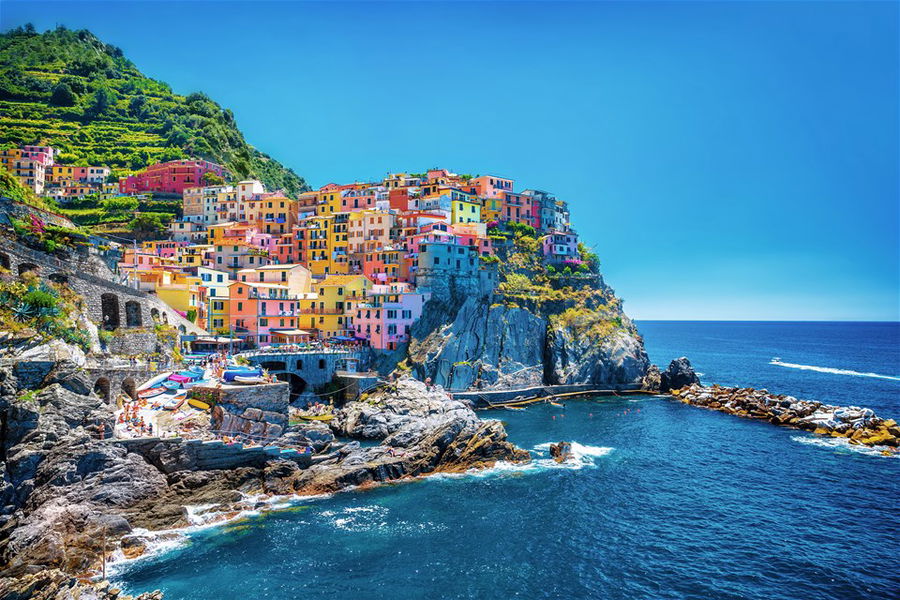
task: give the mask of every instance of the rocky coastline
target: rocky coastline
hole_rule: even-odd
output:
[[[900,445],[900,427],[895,420],[881,418],[868,408],[834,406],[815,401],[800,400],[788,395],[770,393],[764,389],[724,387],[716,385],[704,387],[698,383],[693,383],[670,391],[672,396],[684,403],[741,417],[767,421],[776,425],[809,431],[818,435],[847,439],[849,444],[878,448],[888,455],[897,453]]]
[[[406,376],[337,410],[331,424],[312,422],[288,426],[278,441],[309,446],[313,451],[312,464],[304,468],[296,462],[276,457],[260,465],[201,470],[175,441],[129,446],[111,440],[115,408],[96,395],[77,364],[64,360],[46,366],[46,373],[30,373],[20,381],[14,363],[0,365],[0,414],[3,423],[0,447],[0,596],[14,598],[47,597],[40,588],[55,589],[65,597],[71,596],[105,598],[104,591],[83,579],[99,574],[103,560],[118,556],[133,558],[145,553],[154,531],[175,529],[193,525],[186,506],[215,505],[212,518],[226,520],[248,509],[259,509],[270,498],[330,493],[432,474],[487,468],[499,461],[521,462],[530,460],[530,454],[508,442],[502,423],[478,418],[472,408],[441,390]],[[380,442],[375,446],[362,447],[358,441],[340,442],[336,435]]]

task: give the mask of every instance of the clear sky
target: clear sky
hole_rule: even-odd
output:
[[[295,169],[313,185],[378,178],[388,171],[419,171],[438,165],[463,173],[489,173],[516,178],[518,188],[548,189],[569,202],[576,230],[600,254],[605,275],[633,317],[645,319],[819,319],[894,320],[900,318],[900,151],[898,147],[898,4],[838,2],[656,3],[464,3],[18,2],[2,0],[2,29],[32,22],[41,30],[59,25],[88,29],[119,47],[148,75],[169,82],[177,92],[203,91],[234,112],[248,141]]]

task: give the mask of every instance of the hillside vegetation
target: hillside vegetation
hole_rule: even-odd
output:
[[[119,48],[104,43],[87,30],[72,31],[62,27],[40,34],[28,26],[0,34],[0,145],[49,144],[62,150],[60,163],[111,166],[117,176],[157,162],[182,158],[202,158],[224,164],[236,178],[257,177],[270,189],[282,189],[292,196],[307,188],[305,181],[290,169],[249,145],[237,127],[232,110],[224,109],[201,92],[182,96],[174,93],[168,84],[144,76]]]

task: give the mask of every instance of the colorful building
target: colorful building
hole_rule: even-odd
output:
[[[227,174],[223,166],[204,160],[176,160],[152,165],[137,173],[120,179],[119,184],[120,192],[126,194],[149,192],[181,195],[185,189],[203,185],[203,175],[209,171],[223,178]]]

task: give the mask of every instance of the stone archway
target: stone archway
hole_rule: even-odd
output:
[[[18,273],[20,276],[28,272],[32,272],[38,275],[39,270],[38,266],[32,263],[23,262],[18,265]]]
[[[11,264],[10,258],[8,254],[0,252],[0,268],[7,270],[10,270]]]
[[[307,389],[307,382],[302,378],[294,373],[286,372],[278,372],[273,375],[279,380],[289,383],[290,389],[290,401],[293,402]]]
[[[93,390],[96,395],[102,399],[107,403],[111,402],[110,401],[110,382],[108,378],[104,377],[100,377],[95,382]]]
[[[64,285],[68,285],[68,276],[60,273],[54,273],[49,276],[49,280],[54,283]]]
[[[133,378],[130,377],[123,380],[121,386],[121,391],[127,395],[134,400],[138,399],[137,398],[136,384]]]
[[[126,327],[142,327],[142,315],[141,306],[139,302],[132,300],[125,302]]]
[[[102,327],[107,330],[111,331],[117,329],[120,323],[119,299],[115,294],[109,293],[101,294]]]

